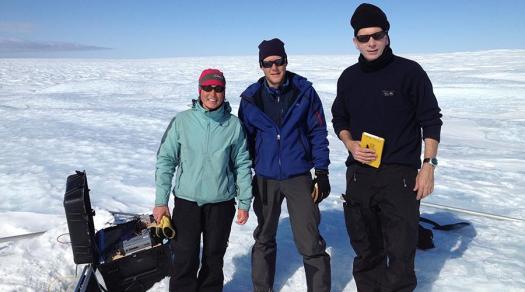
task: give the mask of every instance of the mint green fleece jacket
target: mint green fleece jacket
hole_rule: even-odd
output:
[[[155,205],[159,206],[168,204],[174,174],[176,170],[175,186],[173,188],[174,195],[180,198],[196,202],[199,206],[208,203],[216,203],[237,198],[238,209],[249,210],[252,198],[251,179],[251,162],[247,148],[245,133],[238,118],[231,114],[231,107],[227,101],[220,108],[214,111],[209,111],[203,108],[198,101],[194,101],[191,109],[179,113],[173,118],[162,139],[157,155],[155,180],[156,184],[156,194]]]

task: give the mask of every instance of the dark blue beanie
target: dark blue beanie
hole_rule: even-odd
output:
[[[274,55],[283,57],[283,58],[287,59],[287,56],[284,48],[284,44],[280,39],[276,38],[269,40],[264,40],[260,43],[258,47],[259,49],[259,62],[260,62],[269,56],[274,56]]]

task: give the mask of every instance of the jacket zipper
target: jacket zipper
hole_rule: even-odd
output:
[[[209,160],[210,134],[210,121],[207,121],[206,130],[206,146],[205,159],[208,160]],[[202,177],[207,177],[206,172],[207,167],[203,167],[202,172]],[[199,192],[201,195],[202,193],[202,184],[199,184],[200,191]]]
[[[209,140],[210,132],[210,123],[208,120],[207,124],[207,128],[206,143],[206,155],[208,159],[209,147],[209,142],[210,138]]]
[[[282,176],[281,158],[281,154],[280,141],[280,134],[278,130],[277,134],[276,138],[277,138],[278,151],[278,155],[279,171],[279,178],[283,177]]]
[[[280,138],[280,127],[273,122],[264,111],[263,111],[256,106],[255,103],[245,96],[240,95],[242,99],[243,98],[246,100],[256,108],[256,110],[260,111],[264,117],[274,124],[276,131],[277,129],[277,134],[276,138],[278,146],[278,153],[279,173],[279,177],[282,177],[281,157]],[[300,93],[297,97],[293,105],[289,108],[282,121],[283,124],[284,122],[291,113],[293,109],[299,102],[302,98],[305,93],[305,91],[300,91]]]

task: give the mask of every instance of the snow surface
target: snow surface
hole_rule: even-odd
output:
[[[237,113],[240,92],[262,75],[255,55],[248,57],[219,57],[128,60],[36,59],[0,59],[0,237],[47,230],[43,235],[32,239],[0,243],[0,291],[71,291],[76,283],[75,267],[70,246],[56,241],[69,241],[68,232],[62,204],[66,178],[76,170],[87,170],[92,203],[96,210],[95,225],[99,230],[113,220],[107,210],[150,213],[154,200],[154,167],[156,151],[163,133],[171,118],[178,112],[187,109],[197,92],[197,77],[204,68],[217,67],[223,70],[227,79],[227,97]],[[497,50],[492,51],[404,56],[420,62],[432,80],[444,117],[435,192],[424,201],[445,205],[525,219],[525,50]],[[437,248],[427,251],[417,251],[416,266],[419,283],[417,291],[525,291],[525,223],[502,221],[422,206],[424,216],[445,223],[468,221],[472,226],[450,232],[434,231]],[[322,218],[321,230],[332,258],[332,291],[356,291],[351,269],[354,253],[350,246],[343,219],[342,206],[338,194],[344,192],[346,151],[329,124],[332,196],[321,204]],[[345,56],[290,56],[289,69],[307,77],[314,85],[323,101],[327,120],[331,120],[330,108],[336,93],[336,82],[342,70],[356,61],[357,55]],[[256,225],[256,216],[252,213],[245,227],[234,224],[225,261],[225,291],[250,291],[250,249],[253,242],[252,233]],[[304,271],[291,234],[288,215],[284,203],[278,234],[278,265],[275,284],[275,291],[306,291]],[[167,280],[154,286],[151,291],[167,291]]]

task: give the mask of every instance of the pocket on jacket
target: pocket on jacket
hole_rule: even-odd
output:
[[[311,147],[306,136],[301,130],[297,129],[300,142],[303,147],[305,160],[310,161],[312,160],[311,149]]]
[[[223,195],[228,196],[234,192],[235,184],[236,183],[234,177],[233,179],[233,175],[229,170],[227,166],[225,170],[226,178],[226,192],[228,193]]]
[[[181,161],[178,167],[177,175],[175,183],[176,183],[175,189],[176,191],[180,191],[181,189],[182,179],[181,179],[183,171],[183,165],[182,161]]]
[[[254,154],[255,158],[254,165],[257,165],[259,162],[261,156],[260,152],[264,150],[262,148],[261,150],[262,138],[263,135],[258,132],[256,135],[255,140],[255,149]]]

